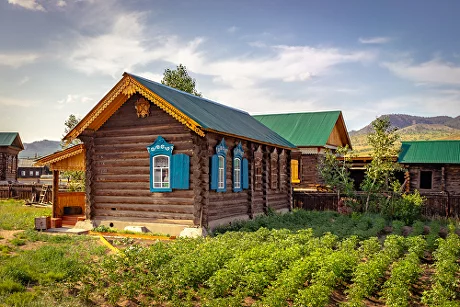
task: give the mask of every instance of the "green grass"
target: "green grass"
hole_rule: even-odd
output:
[[[7,230],[13,230],[30,229],[34,228],[34,218],[41,216],[51,216],[51,208],[37,208],[33,207],[25,206],[23,201],[11,200],[0,200],[0,229]]]

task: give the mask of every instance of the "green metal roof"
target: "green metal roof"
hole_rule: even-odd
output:
[[[398,159],[398,163],[429,163],[452,164],[460,164],[460,141],[452,140],[438,140],[436,141],[412,141],[402,142],[401,149]]]
[[[256,120],[246,112],[226,106],[204,98],[193,95],[135,75],[129,74],[144,86],[161,97],[199,124],[202,128],[243,137],[265,143],[291,148],[296,147],[294,145]]]
[[[15,140],[19,135],[17,132],[0,132],[0,146],[13,146],[13,144]],[[19,148],[24,149],[22,143],[20,139],[19,140]]]
[[[289,141],[297,146],[325,146],[340,115],[341,111],[326,111],[324,112],[294,113],[286,114],[255,115],[254,118],[276,132]]]

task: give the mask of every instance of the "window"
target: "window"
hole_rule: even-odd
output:
[[[420,174],[420,189],[432,189],[432,171],[421,171]]]
[[[233,173],[234,181],[234,190],[241,190],[241,159],[239,158],[234,158],[234,175]]]
[[[159,135],[153,144],[147,147],[147,149],[150,155],[150,192],[170,192],[174,189],[189,189],[189,167],[190,163],[189,156],[182,154],[178,154],[172,155],[174,145],[168,143]]]
[[[239,192],[243,190],[248,188],[247,184],[248,178],[248,167],[247,159],[243,159],[244,152],[242,146],[241,141],[233,150],[233,192]]]
[[[219,156],[218,159],[219,163],[218,170],[218,189],[224,189],[225,185],[225,159],[223,156]]]
[[[170,184],[169,172],[170,168],[170,158],[167,156],[163,155],[153,156],[153,170],[154,174],[153,179],[153,187],[156,188],[169,188]]]
[[[35,176],[40,176],[39,171],[35,171]]]
[[[33,176],[34,172],[33,171],[29,171],[29,176]]]
[[[211,189],[220,192],[226,192],[226,157],[228,149],[223,138],[221,142],[216,146],[216,154],[212,155],[211,166]]]
[[[26,171],[21,171],[21,176],[24,177],[25,177],[26,173]]]

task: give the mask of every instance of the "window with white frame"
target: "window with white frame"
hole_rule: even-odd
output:
[[[234,189],[241,189],[241,159],[239,158],[235,158],[234,161]]]
[[[170,160],[168,156],[164,155],[157,155],[159,156],[154,156],[152,159],[154,176],[153,177],[153,187],[161,189],[162,188],[169,188],[170,186],[170,175],[169,177],[170,169]]]
[[[26,175],[26,171],[21,171],[21,176],[25,177],[24,176]]]
[[[220,189],[224,189],[225,185],[225,159],[223,156],[219,156],[218,181],[218,188]]]
[[[29,171],[29,175],[32,176],[33,176],[34,172],[33,171]]]
[[[38,176],[39,176],[39,171],[35,171],[35,175]]]

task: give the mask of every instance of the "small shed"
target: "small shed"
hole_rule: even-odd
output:
[[[297,149],[293,151],[291,163],[291,180],[294,190],[315,190],[323,184],[318,171],[318,166],[324,156],[326,149],[334,150],[341,146],[348,145],[351,149],[351,141],[341,111],[325,111],[321,112],[295,113],[285,114],[254,115],[256,119],[295,145]]]
[[[24,150],[24,147],[18,132],[0,132],[0,182],[4,181],[7,182],[16,182],[18,178],[18,174],[17,170],[18,166],[18,155],[20,151]]]
[[[294,145],[253,118],[246,112],[177,90],[135,75],[125,73],[123,77],[79,123],[64,138],[68,143],[77,138],[82,141],[86,180],[85,216],[96,226],[101,224],[121,229],[130,225],[144,226],[154,232],[177,234],[186,227],[207,227],[211,228],[237,220],[248,219],[265,212],[270,208],[277,211],[290,210],[292,203],[289,163]],[[55,154],[51,161],[65,155]]]
[[[402,142],[401,151],[397,161],[407,169],[408,186],[410,191],[418,190],[422,193],[431,192],[446,192],[450,195],[460,195],[460,140],[437,140],[435,141],[408,141]]]
[[[76,192],[60,191],[60,173],[64,171],[85,171],[85,149],[82,144],[78,144],[61,151],[42,157],[35,162],[35,165],[43,167],[48,166],[53,174],[52,197],[53,208],[52,212],[53,218],[62,218],[64,224],[75,224],[78,218],[79,217],[86,217],[86,192]]]

